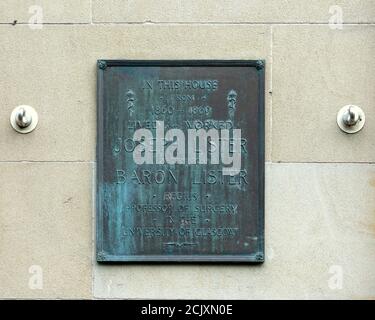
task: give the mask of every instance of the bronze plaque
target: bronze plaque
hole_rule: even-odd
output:
[[[99,60],[98,65],[97,171],[97,262],[264,262],[264,61],[149,61]]]

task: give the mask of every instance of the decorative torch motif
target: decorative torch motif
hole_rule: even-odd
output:
[[[237,94],[238,93],[234,90],[230,90],[227,96],[228,107],[229,117],[232,118],[234,117],[234,114],[236,110]]]
[[[135,107],[135,101],[136,99],[135,94],[133,90],[129,89],[126,94],[127,99],[127,106],[129,114],[132,115],[134,111]]]

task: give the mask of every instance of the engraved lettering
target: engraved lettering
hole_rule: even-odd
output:
[[[231,167],[223,167],[222,171],[223,175],[237,175],[241,169],[241,129],[233,129],[233,139],[230,139],[230,133],[228,129],[222,129],[220,140],[218,129],[211,129],[207,131],[203,129],[196,130],[192,129],[188,129],[188,164],[197,164],[197,152],[198,154],[198,164],[207,164],[208,160],[208,155],[210,152],[210,160],[211,164],[219,164],[221,155],[221,160],[224,165],[231,165]],[[181,142],[186,139],[184,133],[178,129],[170,129],[167,133],[166,138],[164,138],[164,121],[156,121],[155,160],[155,164],[165,164],[165,147],[166,142],[173,142],[168,146],[167,164],[185,164],[185,143]],[[153,156],[154,150],[153,135],[151,131],[146,129],[139,129],[134,132],[134,140],[140,143],[134,148],[133,159],[136,164],[154,164]],[[173,141],[175,136],[177,141]],[[218,146],[221,142],[221,147]],[[210,144],[210,149],[207,148]]]
[[[133,159],[136,164],[141,164],[145,163],[148,164],[152,164],[153,162],[153,142],[152,135],[151,131],[150,131],[146,129],[139,129],[134,132],[133,140],[136,141],[142,142],[135,147],[133,153]],[[143,140],[141,139],[144,138]],[[144,140],[145,142],[142,141]]]
[[[122,184],[126,182],[126,178],[125,171],[123,170],[116,170],[117,184]]]
[[[147,89],[152,90],[153,88],[152,81],[146,80],[143,81],[143,85],[142,89],[145,89],[143,90]]]

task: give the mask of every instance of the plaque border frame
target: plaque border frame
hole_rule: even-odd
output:
[[[165,263],[163,262],[175,263],[263,263],[265,259],[265,241],[264,237],[265,229],[265,203],[264,199],[265,189],[265,69],[266,61],[261,59],[257,60],[125,60],[117,60],[99,59],[97,62],[97,122],[96,145],[95,200],[95,239],[96,261],[99,263]],[[258,143],[259,149],[258,156],[259,168],[258,173],[259,177],[258,182],[259,189],[258,202],[258,250],[255,254],[206,255],[138,255],[111,255],[104,252],[103,247],[102,229],[100,227],[103,223],[103,214],[101,205],[102,201],[99,189],[99,183],[103,169],[103,162],[102,153],[103,140],[100,133],[103,132],[103,113],[104,105],[103,100],[104,76],[104,70],[108,67],[118,67],[120,66],[141,66],[174,67],[205,66],[210,67],[219,66],[236,66],[253,67],[257,69],[259,78],[258,82],[259,86],[258,95]]]

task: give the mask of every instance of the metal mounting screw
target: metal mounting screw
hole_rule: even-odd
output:
[[[256,253],[255,259],[258,261],[263,261],[264,259],[264,255],[262,253],[258,253],[257,255]]]
[[[102,251],[101,251],[97,253],[97,260],[100,261],[104,261],[105,259],[105,253]]]
[[[105,62],[106,61],[100,60],[98,62],[98,67],[103,70],[106,69],[107,65],[107,63]]]
[[[263,69],[264,67],[264,61],[262,60],[258,60],[256,63],[256,69],[259,70]]]

